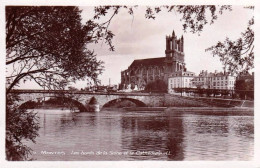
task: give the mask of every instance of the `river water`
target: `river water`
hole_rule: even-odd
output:
[[[254,147],[254,120],[252,115],[210,115],[213,113],[201,114],[195,112],[183,113],[176,113],[172,111],[128,112],[117,109],[111,110],[103,110],[97,113],[71,113],[65,110],[47,110],[39,109],[35,111],[39,117],[40,126],[39,135],[36,139],[36,144],[28,142],[27,145],[32,148],[33,152],[31,157],[36,160],[59,160],[63,161],[74,160],[80,161],[89,160],[185,160],[252,160]]]

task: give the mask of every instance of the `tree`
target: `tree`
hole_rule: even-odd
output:
[[[98,74],[100,74],[102,70],[102,62],[97,60],[93,51],[89,50],[87,47],[89,43],[97,43],[102,37],[110,46],[113,35],[105,26],[94,22],[93,20],[89,20],[86,24],[81,24],[81,11],[76,7],[49,7],[43,6],[39,7],[27,6],[6,6],[6,55],[7,75],[6,79],[7,85],[7,93],[9,93],[13,87],[17,86],[22,81],[32,80],[41,86],[50,89],[59,88],[72,81],[79,79],[89,79],[96,83]]]
[[[145,91],[150,92],[161,92],[166,93],[167,91],[167,87],[166,83],[162,80],[158,80],[151,82],[146,85],[145,90]]]
[[[242,34],[241,32],[241,37],[234,41],[230,40],[228,36],[224,42],[218,42],[217,44],[206,49],[206,51],[211,51],[213,56],[218,56],[223,64],[223,70],[229,72],[238,74],[242,72],[250,70],[254,68],[254,33],[252,26],[254,23],[254,17],[249,22],[246,30]],[[200,34],[203,30],[204,26],[208,24],[213,24],[217,19],[222,14],[226,11],[232,11],[232,7],[228,5],[217,6],[213,5],[193,5],[195,6],[187,5],[176,5],[172,6],[146,7],[145,17],[148,19],[155,19],[157,14],[164,10],[171,12],[178,13],[181,17],[184,32],[190,31],[195,34],[196,33]],[[132,7],[124,6],[116,6],[116,10],[114,6],[103,6],[99,7],[95,7],[96,14],[98,18],[107,14],[110,9],[114,9],[113,10],[116,15],[121,7],[127,9],[129,14],[132,15],[134,14],[134,10],[137,6]],[[244,8],[247,9],[255,9],[251,5]]]
[[[174,91],[177,93],[181,93],[181,97],[184,90],[184,88],[174,88]]]
[[[187,5],[177,5],[169,6],[165,5],[167,6],[159,6],[153,7],[147,6],[146,8],[145,17],[148,19],[155,19],[157,14],[164,10],[168,12],[175,12],[181,15],[182,19],[181,20],[183,23],[183,29],[185,32],[189,30],[190,32],[195,33],[200,33],[203,29],[206,24],[213,24],[216,19],[217,21],[218,15],[222,15],[224,11],[228,10],[231,11],[232,7],[228,5],[217,6],[213,5],[193,5],[195,6]],[[108,27],[109,25],[111,20],[114,16],[114,15],[118,14],[120,9],[127,9],[129,14],[132,15],[134,14],[134,10],[139,7],[137,6],[99,6],[94,8],[95,14],[94,19],[98,19],[103,16],[107,15],[109,13],[113,13],[110,19],[106,22]],[[210,16],[208,18],[207,15],[209,12]],[[113,12],[108,12],[111,11]]]
[[[236,93],[240,96],[241,99],[245,99],[247,97],[254,99],[254,79],[251,75],[251,77],[245,78],[241,78],[237,80],[236,79],[235,85],[235,89]]]
[[[7,76],[7,80],[8,92],[21,81],[33,80],[41,86],[49,88],[58,88],[65,83],[79,79],[83,79],[88,78],[97,82],[97,76],[102,70],[101,62],[96,60],[94,53],[87,48],[89,43],[96,43],[103,39],[109,45],[111,52],[115,49],[112,43],[112,39],[114,35],[108,28],[114,16],[118,14],[121,9],[126,9],[130,15],[133,15],[137,6],[100,6],[94,7],[94,17],[85,24],[81,25],[80,10],[76,7],[12,7],[8,6],[6,9],[6,39],[7,59],[6,64],[10,67],[16,67],[11,70],[12,75]],[[185,32],[200,33],[206,24],[213,24],[224,11],[231,11],[233,7],[225,5],[220,6],[208,5],[197,5],[193,6],[176,5],[172,6],[147,7],[145,14],[146,19],[155,19],[157,14],[163,10],[180,14],[182,19],[183,29]],[[249,27],[236,42],[228,39],[223,43],[219,42],[218,44],[207,49],[207,51],[212,51],[213,56],[219,56],[224,65],[224,68],[229,71],[241,71],[253,68],[253,64],[254,54],[253,49],[254,33],[250,26],[254,23],[253,18],[249,23]],[[108,20],[100,24],[98,21],[100,17],[111,15]],[[253,7],[246,7],[252,10]]]
[[[25,109],[18,108],[16,101],[19,101],[14,94],[9,94],[12,89],[22,81],[32,80],[44,88],[53,89],[63,89],[69,82],[81,79],[87,79],[96,83],[98,82],[97,76],[102,72],[102,62],[97,60],[93,51],[87,48],[90,43],[96,43],[103,39],[113,49],[110,42],[114,35],[107,29],[106,24],[99,24],[90,19],[86,24],[81,24],[81,11],[76,7],[51,7],[43,6],[39,7],[31,6],[6,6],[6,64],[7,68],[6,83],[6,154],[7,160],[27,160],[30,153],[31,149],[22,143],[22,140],[30,140],[34,142],[39,128],[36,115],[32,113],[28,113]]]
[[[80,90],[72,86],[70,86],[69,85],[68,90],[73,91],[78,91]]]
[[[111,51],[115,51],[112,43],[112,39],[114,35],[108,28],[114,16],[118,14],[120,9],[126,9],[130,15],[133,15],[136,6],[132,7],[124,6],[100,6],[94,8],[95,17],[84,24],[81,23],[80,10],[76,7],[57,7],[43,6],[39,7],[29,6],[6,6],[6,63],[7,67],[6,84],[6,89],[7,97],[10,96],[10,91],[22,81],[32,80],[41,86],[50,89],[55,89],[64,88],[69,82],[81,79],[87,79],[96,83],[98,82],[97,76],[102,72],[102,62],[97,60],[93,51],[88,48],[90,43],[97,43],[101,40],[105,40]],[[21,123],[18,130],[22,130],[18,139],[15,138],[16,134],[16,122],[7,122],[7,140],[7,157],[12,158],[17,158],[13,160],[26,159],[29,149],[24,146],[19,140],[26,138],[33,141],[37,134],[37,128],[36,117],[32,115],[28,115],[23,111],[18,110],[15,102],[8,98],[7,101],[7,120],[14,118]],[[232,10],[230,6],[174,6],[148,7],[144,16],[148,19],[155,19],[156,14],[163,10],[170,12],[176,12],[182,16],[183,28],[185,32],[189,30],[193,33],[200,33],[206,24],[212,24],[225,10]],[[249,68],[253,67],[253,45],[254,38],[246,38],[249,37],[254,37],[253,30],[249,28],[241,38],[242,41],[230,45],[232,50],[228,53],[230,58],[234,57],[234,63],[240,62],[237,70],[247,64]],[[159,89],[163,91],[167,91],[167,86],[163,85],[159,82],[150,88]],[[97,22],[100,18],[109,14],[111,14],[108,20],[102,23]],[[210,50],[215,51],[215,55],[222,57],[214,47]],[[239,57],[239,51],[247,53],[244,57]],[[232,63],[223,58],[222,62],[228,65]],[[34,129],[23,130],[32,125]],[[225,48],[226,44],[219,47],[221,49]],[[15,153],[9,153],[14,149]],[[254,23],[252,19],[250,26]],[[210,14],[209,19],[206,13]],[[10,115],[14,112],[15,116]],[[232,43],[232,40],[226,43]]]
[[[251,26],[255,23],[253,17],[249,22],[246,31],[243,33],[241,33],[241,37],[235,41],[229,40],[228,36],[224,42],[219,42],[215,45],[205,50],[207,51],[211,51],[214,57],[215,56],[219,56],[222,63],[224,67],[224,71],[228,71],[229,72],[238,74],[242,72],[247,72],[252,69],[254,68],[254,44],[253,46],[254,38],[254,32]]]
[[[29,157],[30,152],[31,154],[31,149],[27,146],[23,144],[22,140],[30,140],[34,142],[35,142],[35,138],[38,136],[38,132],[39,128],[38,118],[35,113],[28,112],[24,109],[18,107],[15,103],[15,101],[19,101],[18,97],[16,96],[12,96],[8,95],[6,101],[7,101],[6,112],[6,140],[5,138],[6,144],[6,156],[7,160],[15,161],[22,160],[27,160]]]

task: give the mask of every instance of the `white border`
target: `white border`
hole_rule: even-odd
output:
[[[206,0],[166,0],[162,1],[142,0],[94,0],[53,0],[55,1],[47,0],[1,0],[0,5],[0,54],[0,73],[1,71],[0,80],[0,105],[1,109],[0,122],[0,167],[7,167],[16,168],[26,167],[30,168],[41,167],[67,167],[97,167],[136,167],[173,167],[171,166],[188,168],[199,167],[203,168],[210,167],[227,167],[229,168],[246,167],[250,168],[255,167],[260,167],[260,147],[259,143],[260,138],[259,135],[260,131],[259,127],[260,123],[259,112],[260,99],[259,90],[260,80],[259,82],[260,48],[260,40],[259,36],[260,24],[260,2],[256,0]],[[4,145],[5,129],[5,60],[5,5],[44,5],[49,6],[54,5],[65,6],[63,5],[76,6],[86,6],[109,5],[143,5],[147,6],[174,5],[207,5],[211,4],[218,5],[255,5],[255,80],[255,149],[255,157],[253,161],[75,161],[71,162],[65,161],[44,161],[22,162],[9,162],[5,160],[5,147]]]

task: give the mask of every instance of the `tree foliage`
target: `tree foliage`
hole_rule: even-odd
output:
[[[167,91],[167,84],[162,80],[157,80],[152,82],[151,82],[146,85],[145,90],[145,91],[150,92],[159,92],[166,93]]]
[[[102,70],[101,62],[96,60],[94,52],[88,49],[88,44],[93,43],[97,43],[101,40],[106,42],[109,46],[111,51],[115,49],[112,43],[112,39],[114,35],[108,28],[114,16],[119,14],[120,10],[127,10],[130,15],[134,15],[135,10],[138,6],[100,6],[94,7],[94,17],[84,24],[81,24],[80,10],[76,7],[12,7],[8,6],[6,9],[6,42],[7,56],[6,64],[16,68],[11,70],[12,74],[7,77],[7,81],[8,91],[21,82],[19,81],[33,80],[41,86],[51,88],[57,88],[62,87],[69,81],[74,81],[77,79],[84,79],[88,77],[97,81],[97,76]],[[218,16],[223,14],[224,11],[231,11],[233,7],[226,5],[219,6],[211,5],[176,5],[172,6],[146,7],[145,16],[148,19],[155,19],[157,14],[163,11],[178,13],[181,17],[184,32],[200,33],[207,24],[212,24],[217,20]],[[250,26],[254,23],[253,18],[249,24],[248,28],[237,41],[232,41],[227,38],[225,42],[220,42],[206,51],[212,51],[214,56],[219,56],[224,65],[224,68],[228,71],[240,71],[252,69],[254,56],[253,49],[254,33]],[[109,15],[108,19],[102,23],[97,22],[99,19]],[[254,7],[247,7],[251,9]]]
[[[220,42],[220,41],[215,45],[205,50],[207,51],[211,51],[213,55],[214,56],[218,56],[224,67],[224,70],[230,72],[238,74],[242,72],[247,72],[252,69],[254,68],[254,32],[252,28],[252,27],[254,23],[254,19],[252,18],[249,22],[247,28],[245,32],[241,33],[241,37],[236,40],[235,41],[231,40],[227,37],[224,42]]]
[[[6,83],[6,103],[6,154],[7,160],[27,160],[30,153],[31,149],[22,143],[25,140],[30,140],[34,142],[39,126],[35,114],[29,113],[24,109],[18,108],[16,101],[19,101],[11,94],[9,94],[11,90],[21,82],[34,81],[41,86],[50,89],[56,89],[63,88],[70,82],[79,79],[88,79],[96,83],[98,82],[97,76],[102,72],[102,62],[97,60],[93,51],[87,48],[90,43],[96,43],[103,39],[110,47],[113,34],[107,28],[106,24],[100,24],[91,19],[82,25],[81,18],[81,12],[77,7],[23,6],[6,6],[6,64],[7,68]]]
[[[97,60],[93,51],[92,51],[87,48],[89,43],[95,43],[104,38],[109,45],[114,35],[109,31],[107,31],[106,27],[94,22],[93,20],[89,20],[86,24],[81,24],[81,11],[76,7],[49,7],[43,6],[39,7],[29,6],[6,6],[6,55],[7,75],[6,79],[7,83],[7,94],[15,86],[19,85],[21,81],[33,80],[42,87],[46,87],[52,89],[63,87],[69,82],[79,79],[90,79],[97,83],[97,77],[101,72],[103,67],[101,66],[102,62]]]
[[[146,9],[145,14],[145,18],[150,19],[156,19],[156,15],[160,13],[162,11],[172,12],[177,13],[181,15],[181,20],[183,23],[183,28],[184,32],[189,31],[193,33],[200,33],[203,29],[206,24],[213,24],[216,19],[217,21],[218,15],[223,15],[223,12],[227,10],[230,11],[232,10],[232,7],[228,5],[217,6],[213,5],[176,5],[170,6],[164,5],[166,6],[157,6],[153,7],[147,6]],[[114,16],[114,15],[119,13],[119,10],[124,9],[126,9],[130,15],[134,15],[135,9],[139,7],[137,6],[97,6],[99,7],[95,7],[95,19],[99,19],[100,17],[105,16],[109,13],[114,13],[108,21],[109,23]],[[207,15],[208,14],[211,16],[207,17]]]
[[[97,77],[102,71],[102,62],[97,60],[93,51],[88,48],[90,43],[97,43],[101,41],[105,41],[111,51],[115,50],[112,41],[114,35],[108,28],[114,16],[118,14],[121,9],[127,10],[130,15],[134,15],[134,11],[137,6],[99,6],[94,8],[94,17],[83,24],[81,21],[81,12],[78,7],[32,6],[6,6],[6,60],[7,70],[6,83],[7,91],[6,120],[6,152],[8,160],[25,160],[30,152],[30,149],[22,143],[22,139],[34,141],[39,127],[37,123],[37,117],[33,114],[17,108],[14,99],[8,95],[11,89],[23,82],[30,80],[34,81],[41,86],[50,89],[63,89],[69,82],[81,79],[87,79],[97,83],[98,81]],[[252,28],[254,21],[252,18],[247,29],[238,40],[234,41],[227,39],[208,49],[215,56],[219,56],[227,71],[240,71],[249,70],[254,67],[253,63],[254,55],[254,32]],[[171,6],[147,7],[144,15],[148,19],[155,19],[157,14],[164,10],[177,13],[181,16],[181,20],[184,32],[200,33],[206,25],[214,23],[223,12],[232,10],[231,6],[216,6],[212,5],[202,6]],[[157,81],[147,85],[145,91],[158,91],[167,92],[167,85],[162,81]],[[111,16],[103,23],[98,22],[99,18],[109,15]]]
[[[38,135],[38,134],[39,127],[38,118],[35,113],[29,112],[28,112],[24,109],[18,108],[18,107],[14,101],[18,101],[18,97],[16,96],[12,96],[8,95],[7,97],[6,116],[6,159],[9,160],[13,161],[24,160],[28,160],[29,158],[29,154],[31,153],[31,149],[28,146],[24,145],[23,141],[28,140],[29,140],[35,143],[35,139]]]
[[[254,32],[251,26],[255,23],[253,17],[249,22],[247,29],[242,33],[241,32],[241,37],[234,41],[230,40],[228,36],[224,42],[219,42],[215,45],[205,50],[207,51],[211,51],[213,56],[218,56],[223,64],[224,66],[224,70],[234,73],[239,73],[244,71],[248,71],[254,68]],[[157,14],[162,11],[173,12],[178,14],[181,16],[181,20],[184,32],[190,32],[200,34],[203,30],[205,26],[209,24],[213,24],[218,18],[221,15],[226,11],[232,11],[232,6],[226,5],[219,6],[211,5],[174,5],[172,6],[168,6],[146,7],[145,16],[148,19],[155,19]],[[132,7],[126,6],[102,6],[97,8],[96,6],[95,11],[99,11],[97,16],[105,16],[109,10],[113,10],[116,15],[121,8],[128,10],[129,15],[134,15],[134,11],[137,6]],[[245,10],[249,9],[253,10],[255,8],[252,6],[246,6]]]
[[[254,99],[254,79],[252,78],[250,79],[240,79],[236,81],[235,86],[235,90],[238,96],[242,99]]]

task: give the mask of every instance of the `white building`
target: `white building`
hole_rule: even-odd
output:
[[[210,78],[212,74],[213,73],[209,73],[206,71],[202,70],[199,74],[198,76],[195,76],[192,82],[193,82],[193,87],[194,85],[197,89],[198,88],[210,89]]]
[[[174,89],[175,88],[192,88],[193,86],[192,81],[193,77],[194,79],[195,73],[183,70],[175,72],[171,75],[172,76],[168,78],[168,93],[173,94],[175,92]]]
[[[220,72],[220,73],[213,74],[215,75],[211,77],[211,88],[214,89],[221,89],[230,90],[234,90],[234,86],[235,84],[236,78],[233,74],[225,73]]]
[[[194,86],[198,88],[213,89],[214,89],[233,90],[234,88],[236,78],[233,74],[220,72],[215,71],[215,73],[209,73],[206,71],[204,71],[202,70],[199,75],[194,77],[193,81],[192,81]]]

